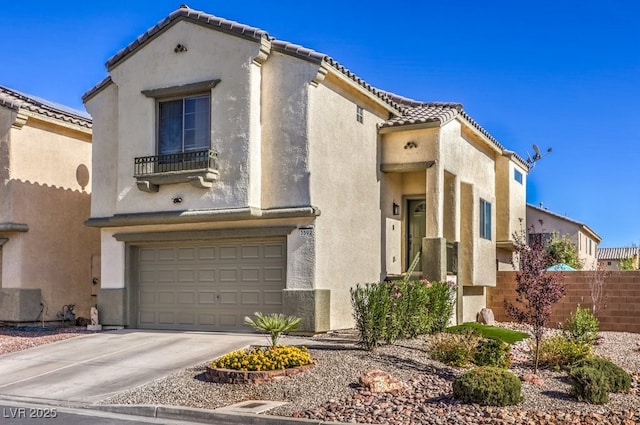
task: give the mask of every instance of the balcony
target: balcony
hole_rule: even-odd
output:
[[[189,152],[134,158],[134,176],[139,190],[151,193],[158,192],[160,185],[166,184],[189,183],[198,188],[210,188],[219,176],[217,164],[217,153],[211,150],[203,150]]]

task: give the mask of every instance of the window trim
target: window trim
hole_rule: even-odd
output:
[[[198,82],[175,86],[171,86],[152,89],[142,90],[140,93],[149,98],[168,98],[173,97],[177,98],[182,97],[186,97],[200,93],[203,93],[212,89],[222,80],[218,79],[215,79],[213,80],[209,80]]]
[[[523,173],[518,170],[519,169],[514,168],[514,180],[519,183],[522,184],[523,184]]]
[[[356,105],[356,121],[362,124],[363,124],[364,120],[364,109],[362,106],[358,105]]]

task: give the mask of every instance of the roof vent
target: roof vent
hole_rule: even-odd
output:
[[[181,4],[179,8],[180,9],[190,9],[190,7],[189,6],[185,4]]]

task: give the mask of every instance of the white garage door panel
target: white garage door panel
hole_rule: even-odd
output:
[[[244,316],[251,316],[255,312],[269,313],[282,311],[282,291],[285,287],[286,251],[284,239],[246,240],[236,243],[221,243],[209,246],[143,247],[138,249],[136,269],[137,285],[137,310],[138,326],[142,328],[193,330],[230,330],[249,331],[244,322]]]

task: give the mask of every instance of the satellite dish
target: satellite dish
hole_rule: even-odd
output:
[[[527,151],[527,159],[526,161],[530,169],[533,169],[537,161],[548,155],[548,154],[552,152],[552,148],[550,146],[546,151],[545,155],[542,155],[540,150],[537,144],[533,144],[532,148],[533,146],[534,153],[533,158]]]
[[[539,159],[542,157],[539,148],[536,144],[533,144],[533,149],[535,153],[535,154],[534,158]]]

